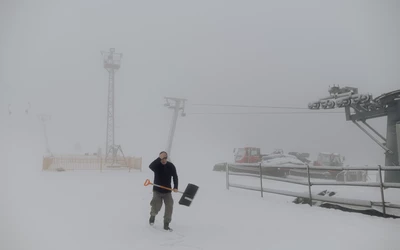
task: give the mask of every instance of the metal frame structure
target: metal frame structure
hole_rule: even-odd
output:
[[[400,155],[398,145],[399,144],[396,129],[396,124],[400,123],[400,90],[396,90],[388,93],[383,94],[377,98],[373,99],[371,94],[359,94],[357,88],[333,86],[329,90],[330,95],[326,97],[322,98],[315,102],[309,103],[308,108],[313,110],[322,108],[325,109],[344,108],[346,120],[351,121],[379,145],[385,152],[385,166],[396,166],[400,165]],[[387,116],[387,131],[386,138],[368,124],[366,120],[386,116]],[[398,182],[400,183],[400,171],[392,171],[385,175],[385,181]],[[382,143],[358,123],[362,123],[383,141]]]
[[[95,154],[86,154],[84,155],[55,155],[51,156],[43,157],[43,164],[42,171],[77,171],[84,170],[82,171],[93,170],[102,172],[105,170],[128,170],[129,173],[133,170],[137,170],[142,171],[142,158],[132,157],[125,157],[128,164],[127,168],[116,168],[112,169],[104,167],[104,159],[101,155]]]
[[[115,53],[115,48],[110,48],[109,52],[102,51],[104,68],[108,71],[109,75],[108,94],[107,119],[107,125],[105,159],[106,164],[111,164],[112,167],[117,163],[117,155],[119,150],[123,156],[124,162],[122,165],[127,165],[122,149],[120,145],[115,145],[115,135],[114,116],[115,106],[114,108],[115,98],[115,72],[119,69],[121,65],[122,53]]]
[[[382,179],[382,170],[391,171],[400,171],[400,166],[383,166],[378,165],[378,167],[316,167],[306,164],[303,166],[296,166],[296,168],[307,170],[307,181],[296,180],[285,178],[267,176],[262,174],[262,168],[294,168],[290,166],[263,166],[261,163],[256,165],[254,164],[232,164],[226,163],[226,187],[229,191],[229,187],[257,191],[261,192],[261,197],[263,197],[263,192],[287,196],[298,197],[306,199],[309,199],[309,205],[312,206],[313,201],[320,201],[338,204],[348,205],[367,208],[376,207],[382,207],[383,216],[387,216],[387,209],[400,209],[400,205],[387,202],[385,202],[384,189],[389,188],[400,188],[400,183],[384,183]],[[311,187],[316,185],[333,186],[347,186],[370,187],[379,187],[381,194],[381,202],[376,202],[364,200],[319,196],[320,195],[313,196]],[[379,174],[379,183],[349,182],[339,182],[335,181],[323,182],[317,182],[311,181],[310,174],[310,170],[376,170]],[[272,189],[263,187],[263,179],[271,180],[308,186],[308,194],[283,190]],[[256,177],[260,178],[260,188],[231,183],[229,177],[231,175]],[[259,175],[255,174],[235,172],[231,173],[230,169],[247,169],[249,168],[259,169]]]
[[[51,119],[51,115],[41,114],[37,115],[37,116],[42,123],[44,136],[45,140],[46,149],[46,153],[50,156],[53,156],[52,152],[51,152],[48,140],[46,125],[46,122]]]
[[[188,100],[181,98],[169,97],[165,97],[166,104],[165,102],[164,106],[174,110],[169,134],[168,138],[166,151],[169,157],[171,157],[171,153],[173,140],[175,132],[179,111],[182,111],[181,114],[182,117],[186,116],[186,114],[184,110],[185,108],[185,102]]]

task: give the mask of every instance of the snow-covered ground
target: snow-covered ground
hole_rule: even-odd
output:
[[[235,189],[225,190],[224,175],[220,173],[208,173],[207,178],[197,175],[180,176],[182,188],[190,181],[201,187],[191,207],[185,207],[177,204],[180,194],[174,194],[175,200],[174,216],[171,225],[174,229],[172,233],[156,230],[148,226],[149,204],[151,197],[151,187],[144,187],[143,183],[146,178],[151,178],[151,173],[147,171],[141,173],[113,172],[76,172],[40,172],[28,176],[16,173],[11,175],[6,198],[6,223],[2,223],[3,230],[0,249],[33,249],[37,250],[104,249],[242,249],[246,248],[261,249],[398,249],[400,240],[397,236],[400,226],[400,220],[380,218],[303,205],[296,205],[272,195],[265,194],[263,199],[258,192]],[[162,224],[163,208],[156,222],[159,228]]]
[[[109,171],[101,173],[96,171],[54,172],[28,172],[9,170],[6,196],[3,200],[3,210],[5,221],[2,225],[1,249],[61,249],[224,249],[243,249],[248,246],[254,249],[398,249],[400,241],[396,234],[400,228],[400,220],[380,218],[303,205],[296,205],[290,202],[291,198],[267,194],[262,199],[258,192],[235,189],[226,190],[224,173],[201,171],[195,174],[180,175],[182,189],[190,182],[199,185],[200,189],[191,207],[185,207],[177,204],[181,194],[175,194],[175,207],[173,221],[170,225],[176,230],[171,233],[155,230],[147,225],[151,195],[151,187],[143,187],[144,180],[148,178],[152,179],[152,173],[146,170],[142,172]],[[162,212],[157,218],[157,227],[162,225]],[[237,182],[242,181],[241,177],[235,177]]]
[[[143,172],[107,171],[41,172],[41,163],[43,148],[41,144],[40,125],[29,127],[10,123],[7,132],[1,132],[7,143],[2,143],[2,157],[7,160],[1,169],[0,214],[0,250],[77,250],[188,249],[275,249],[302,249],[313,250],[360,249],[364,250],[387,249],[400,249],[400,220],[381,218],[305,205],[297,205],[292,203],[293,198],[267,194],[262,199],[259,192],[231,188],[229,191],[225,187],[225,173],[212,171],[211,167],[206,167],[200,162],[189,171],[184,165],[177,166],[182,191],[188,183],[197,184],[200,188],[191,207],[185,207],[178,204],[180,194],[173,194],[175,201],[171,233],[151,228],[148,224],[151,194],[151,187],[142,185],[147,178],[152,179],[152,174],[145,165]],[[255,178],[234,176],[231,180],[241,184],[259,184]],[[156,226],[161,228],[163,208],[156,220]],[[304,191],[304,187],[290,186],[293,191]]]

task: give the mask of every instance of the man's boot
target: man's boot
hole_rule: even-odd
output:
[[[151,225],[153,225],[155,220],[155,216],[150,216],[149,223]]]
[[[172,228],[169,227],[169,223],[164,222],[164,230],[173,231]]]

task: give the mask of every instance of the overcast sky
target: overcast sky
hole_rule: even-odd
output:
[[[11,104],[14,117],[22,116],[30,101],[32,120],[38,113],[52,114],[52,119],[48,124],[49,144],[54,153],[70,153],[75,143],[80,143],[84,151],[93,152],[105,145],[108,73],[103,67],[100,51],[115,48],[116,52],[123,53],[122,65],[115,78],[115,109],[116,143],[121,145],[126,155],[142,156],[145,165],[158,156],[158,152],[165,149],[172,116],[172,112],[163,106],[165,95],[189,99],[186,106],[187,117],[179,117],[171,156],[181,169],[193,165],[191,161],[203,163],[205,168],[211,168],[214,163],[233,160],[232,151],[234,147],[257,146],[267,153],[276,148],[292,151],[310,152],[314,157],[319,152],[337,152],[345,155],[350,163],[371,164],[384,163],[383,150],[353,124],[345,120],[344,114],[270,115],[195,115],[190,113],[207,112],[286,112],[291,110],[212,108],[192,105],[205,103],[306,107],[309,102],[328,95],[328,87],[334,85],[357,87],[361,93],[370,93],[374,96],[400,88],[400,69],[400,6],[398,1],[138,1],[52,1],[37,1],[1,0],[0,5],[0,83],[1,119],[10,119],[7,105]],[[370,123],[381,132],[386,134],[385,119],[375,119]]]

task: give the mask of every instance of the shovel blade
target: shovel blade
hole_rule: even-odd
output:
[[[185,206],[190,206],[199,188],[197,185],[191,184],[189,183],[186,188],[184,192],[179,201],[179,204]]]

